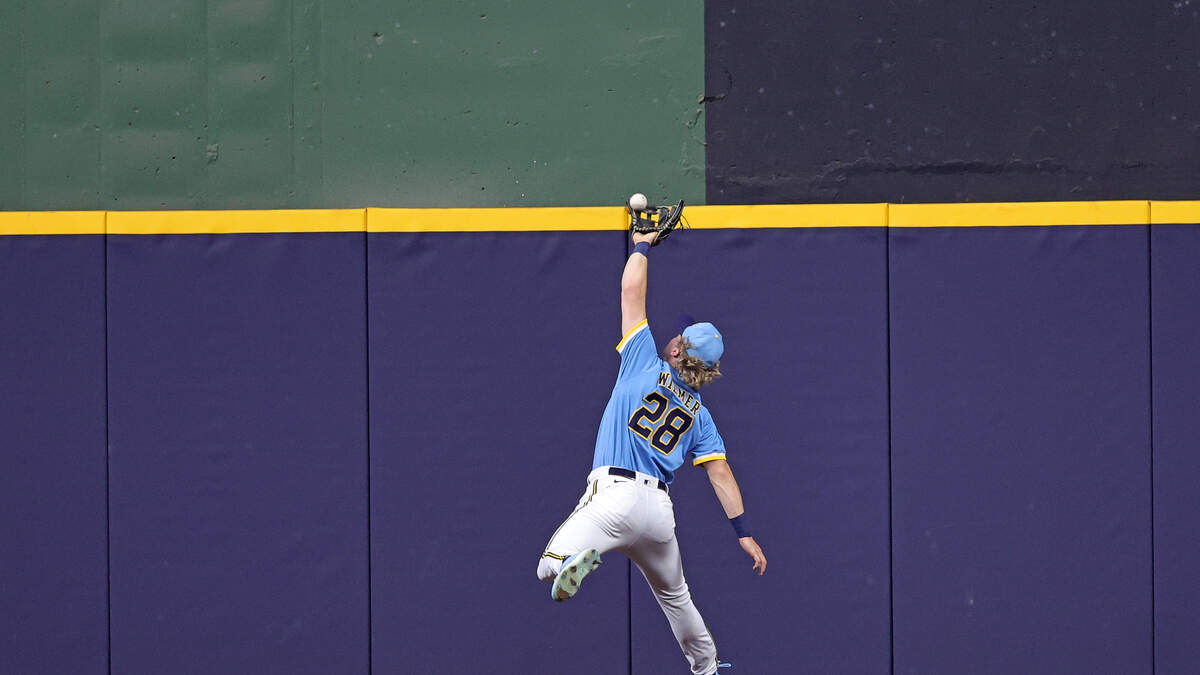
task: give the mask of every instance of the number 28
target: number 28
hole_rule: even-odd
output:
[[[643,398],[646,404],[636,410],[629,420],[628,427],[633,431],[650,442],[651,446],[665,455],[669,455],[675,448],[680,438],[693,424],[694,418],[681,407],[676,406],[667,411],[669,404],[668,398],[657,392],[652,392]]]

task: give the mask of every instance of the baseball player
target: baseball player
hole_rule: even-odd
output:
[[[713,489],[735,531],[741,548],[753,559],[753,569],[761,576],[768,561],[745,525],[742,495],[726,458],[726,448],[711,415],[701,401],[699,389],[721,375],[717,366],[724,350],[722,337],[711,323],[696,323],[682,316],[679,331],[658,354],[646,317],[648,251],[660,239],[660,232],[632,233],[634,249],[626,263],[621,282],[622,338],[616,348],[620,355],[619,375],[601,421],[587,487],[576,508],[552,536],[539,562],[538,577],[552,583],[551,597],[558,602],[574,597],[585,577],[601,564],[601,555],[615,549],[629,557],[642,572],[665,615],[694,675],[713,675],[720,666],[714,641],[692,600],[683,572],[668,487],[685,459],[706,469]]]

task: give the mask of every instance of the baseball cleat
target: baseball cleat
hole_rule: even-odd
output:
[[[578,590],[584,578],[601,564],[600,554],[597,549],[592,548],[578,553],[567,559],[554,581],[551,591],[551,595],[553,599],[560,602],[574,596]]]

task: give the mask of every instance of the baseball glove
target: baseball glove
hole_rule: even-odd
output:
[[[681,199],[676,206],[648,206],[644,209],[639,211],[627,207],[631,216],[630,231],[636,233],[648,234],[654,232],[659,233],[652,245],[656,246],[664,240],[679,226],[685,202]]]

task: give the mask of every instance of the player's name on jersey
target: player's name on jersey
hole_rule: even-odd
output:
[[[670,372],[661,372],[658,381],[659,386],[667,389],[676,395],[680,400],[684,408],[694,415],[699,409],[701,404],[689,393],[674,382]]]

